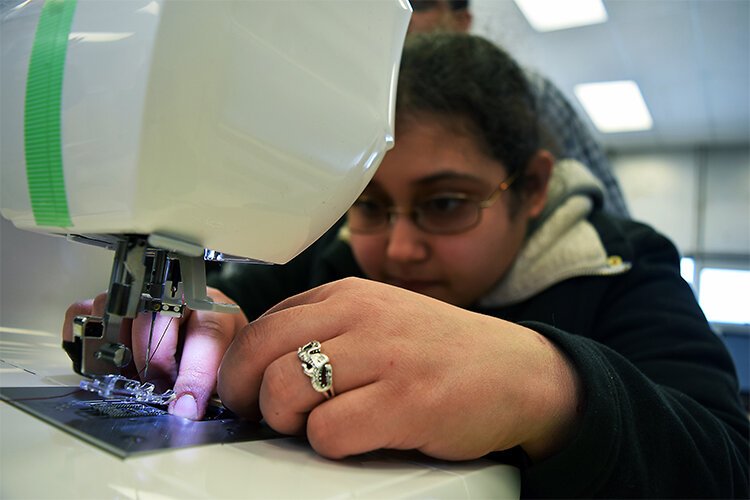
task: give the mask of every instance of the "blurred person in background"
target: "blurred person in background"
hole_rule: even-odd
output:
[[[623,217],[629,217],[629,212],[619,184],[613,174],[612,168],[603,149],[561,91],[547,78],[528,68],[524,68],[525,75],[529,83],[535,99],[544,147],[560,159],[574,159],[586,165],[604,186],[604,210]],[[413,12],[409,27],[409,33],[426,33],[438,31],[468,33],[472,26],[473,18],[470,9],[469,0],[411,0]]]

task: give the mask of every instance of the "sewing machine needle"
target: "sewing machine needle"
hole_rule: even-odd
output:
[[[142,379],[146,379],[147,374],[150,362],[151,354],[151,350],[153,334],[154,326],[157,313],[152,311],[152,315],[148,340],[146,356]]]

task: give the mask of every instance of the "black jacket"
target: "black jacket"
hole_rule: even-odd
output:
[[[471,308],[476,311],[522,324],[550,338],[568,355],[578,370],[585,392],[585,406],[579,432],[562,452],[541,462],[522,464],[522,497],[697,497],[748,498],[748,417],[740,403],[734,366],[723,344],[711,330],[688,284],[680,277],[678,252],[670,242],[647,226],[631,221],[616,219],[597,211],[589,217],[608,253],[633,264],[629,271],[611,276],[581,276],[563,281],[520,303],[496,309]],[[336,227],[298,258],[283,266],[231,265],[209,281],[237,301],[251,320],[282,299],[323,283],[349,276],[362,276],[347,243],[336,238]]]

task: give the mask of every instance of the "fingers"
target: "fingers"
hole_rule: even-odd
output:
[[[103,317],[106,305],[107,295],[105,292],[96,296],[93,300],[93,305],[91,314],[98,317]]]
[[[157,314],[152,322],[152,313],[141,313],[133,320],[130,335],[132,343],[133,359],[139,375],[145,381],[151,382],[161,391],[171,388],[177,374],[177,363],[175,357],[178,345],[180,324],[179,319]]]
[[[339,294],[348,290],[352,290],[360,284],[364,280],[357,278],[346,278],[335,282],[328,283],[290,297],[278,303],[263,314],[262,317],[284,310],[303,305],[318,303],[331,297],[334,293]]]
[[[401,405],[394,402],[396,398],[391,385],[383,380],[337,396],[312,410],[307,421],[307,437],[313,448],[321,455],[333,459],[337,459],[382,448],[397,449],[408,449],[419,448],[419,436],[409,431],[411,427]]]
[[[279,358],[270,364],[263,375],[259,396],[260,409],[267,423],[278,432],[289,434],[299,434],[304,430],[309,412],[326,399],[324,394],[316,391],[312,386],[310,377],[305,374],[295,350]],[[333,388],[336,394],[341,394],[366,385],[376,380],[379,374],[377,367],[367,364],[367,353],[362,350],[363,343],[350,344],[345,338],[337,337],[322,344],[321,352],[327,356],[332,367]],[[362,360],[362,363],[355,363],[354,360]]]
[[[87,315],[92,315],[93,304],[94,300],[87,300],[72,304],[66,311],[62,331],[62,339],[65,341],[73,341],[73,321],[76,316]]]
[[[333,459],[378,448],[418,448],[424,440],[419,426],[407,425],[403,416],[405,410],[408,415],[411,402],[402,390],[392,389],[399,384],[385,376],[396,369],[402,375],[412,369],[399,355],[398,337],[388,334],[391,330],[375,295],[391,292],[383,288],[362,287],[364,282],[357,280],[345,280],[316,288],[283,301],[241,331],[229,347],[219,370],[218,391],[224,404],[238,415],[255,418],[261,414],[272,428],[286,434],[301,434],[306,430],[311,443],[319,453]],[[328,400],[311,386],[311,378],[305,374],[296,350],[312,340],[321,342],[321,353],[327,356],[333,372],[333,387],[337,395]],[[352,308],[352,301],[356,296],[360,307]],[[371,334],[373,329],[381,333],[376,339]]]
[[[177,398],[170,406],[169,411],[176,415],[194,420],[202,418],[216,387],[218,369],[224,354],[231,342],[238,325],[244,323],[244,315],[197,311],[193,311],[186,324],[187,333],[181,356],[178,375],[174,387]]]
[[[208,311],[191,311],[186,309],[184,316],[179,319],[159,314],[141,313],[134,320],[123,319],[119,340],[132,349],[134,362],[125,374],[129,378],[138,378],[153,383],[160,392],[173,387],[178,398],[170,404],[169,411],[176,415],[193,419],[201,419],[216,387],[217,372],[222,358],[236,332],[248,322],[243,313],[231,314]],[[73,340],[72,326],[74,317],[80,315],[103,316],[108,295],[100,294],[96,298],[71,305],[66,312],[62,335],[64,340]],[[208,293],[216,302],[227,303],[232,301],[215,289],[209,289]]]
[[[342,315],[331,314],[331,307],[322,307],[323,303],[314,303],[279,309],[271,314],[266,314],[247,326],[237,335],[227,351],[221,364],[218,381],[218,391],[223,403],[235,413],[248,418],[259,418],[258,397],[265,370],[276,360],[286,355],[293,366],[297,348],[312,340],[323,342],[340,335],[347,323],[342,320]]]
[[[306,434],[311,445],[320,455],[333,459],[337,459],[382,448],[397,449],[418,449],[424,441],[420,433],[409,430],[420,427],[419,423],[413,426],[404,410],[409,402],[399,401],[400,395],[393,384],[383,380],[373,381],[367,376],[357,376],[358,370],[349,373],[334,366],[334,379],[337,395],[325,402],[323,395],[315,392],[300,368],[298,377],[288,371],[276,372],[273,364],[267,371],[261,390],[261,407],[265,420],[273,429],[284,434]],[[301,385],[298,380],[300,376],[306,379]],[[291,375],[294,380],[289,380],[285,374]],[[279,360],[279,365],[289,360]]]
[[[306,431],[309,440],[314,449],[322,455],[334,459],[382,448],[415,448],[419,446],[419,436],[407,431],[407,423],[403,417],[403,411],[397,416],[399,391],[394,388],[395,384],[381,380],[381,363],[390,364],[388,357],[373,353],[374,349],[362,342],[352,342],[347,338],[337,337],[322,343],[321,352],[327,356],[333,369],[333,385],[336,395],[327,401],[324,395],[314,390],[309,377],[304,373],[296,352],[286,354],[270,364],[263,375],[258,403],[265,421],[276,431],[286,434],[302,434]],[[402,411],[405,402],[400,402]]]
[[[258,417],[260,413],[272,428],[286,434],[300,434],[306,431],[311,444],[322,455],[335,459],[380,448],[423,449],[438,456],[445,452],[438,445],[452,436],[446,417],[440,410],[444,405],[443,390],[431,390],[431,383],[441,388],[446,369],[443,362],[436,367],[429,350],[441,348],[446,337],[438,327],[443,325],[442,316],[452,319],[453,308],[435,300],[386,286],[360,280],[345,280],[325,285],[283,301],[240,332],[228,349],[219,370],[218,391],[225,405],[242,416]],[[314,390],[297,357],[297,349],[312,340],[321,342],[321,353],[327,356],[332,367],[335,396],[330,399]],[[448,324],[441,329],[453,332],[456,328]]]
[[[314,339],[322,343],[347,333],[353,325],[358,324],[360,311],[350,306],[352,298],[363,281],[351,278],[324,285],[284,300],[241,331],[227,351],[219,370],[218,391],[223,403],[235,413],[248,418],[260,418],[259,394],[266,369],[276,360],[288,354],[289,366],[294,370],[299,369],[299,377],[303,377],[299,361],[295,361],[297,348]],[[300,426],[283,424],[288,428]]]

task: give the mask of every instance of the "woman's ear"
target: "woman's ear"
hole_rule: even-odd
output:
[[[530,218],[534,218],[540,215],[546,204],[547,198],[548,186],[555,160],[552,154],[545,150],[539,150],[530,160],[525,173],[524,186],[524,205]]]

